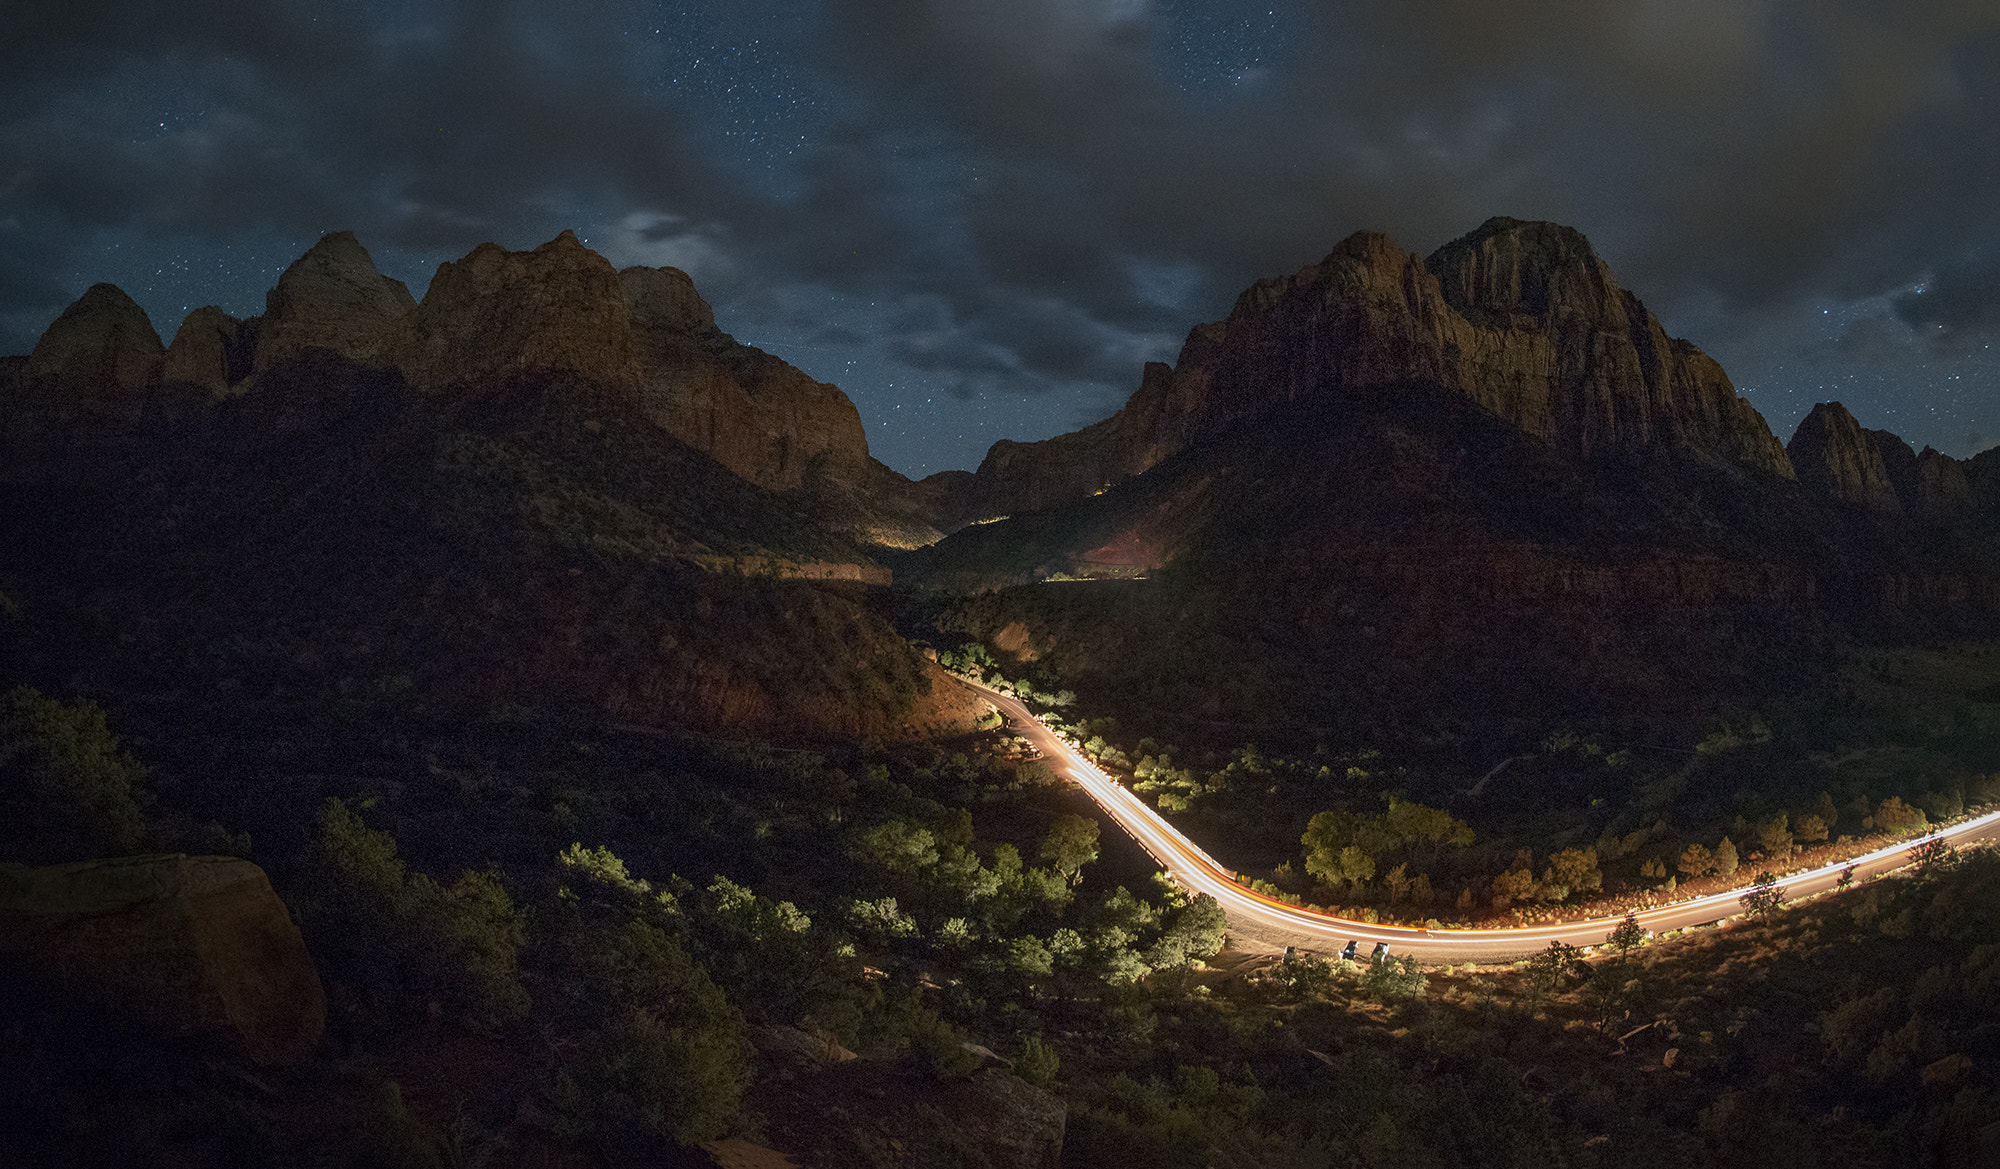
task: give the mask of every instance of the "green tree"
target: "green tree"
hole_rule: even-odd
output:
[[[1682,852],[1676,863],[1676,868],[1686,877],[1691,880],[1697,879],[1715,870],[1716,864],[1716,857],[1706,846],[1695,842]]]
[[[552,1090],[561,1132],[613,1142],[632,1128],[667,1137],[685,1146],[717,1136],[735,1111],[748,1075],[750,1050],[741,1016],[690,953],[679,898],[631,876],[608,850],[573,847],[562,857],[563,884],[537,915],[532,950],[536,970],[549,990],[543,1026],[562,1042]],[[710,893],[724,901],[741,901],[727,887]]]
[[[1363,995],[1381,1002],[1387,1002],[1422,997],[1427,989],[1428,980],[1421,965],[1414,957],[1390,955],[1379,962],[1371,963],[1360,978],[1359,989]]]
[[[931,830],[896,819],[892,819],[857,833],[853,847],[853,854],[864,863],[892,874],[908,876],[937,865],[939,854],[937,841]]]
[[[1551,900],[1562,900],[1572,896],[1582,896],[1601,889],[1602,881],[1597,854],[1593,847],[1562,849],[1550,857],[1548,871],[1542,882],[1548,891],[1543,894]]]
[[[1738,850],[1733,842],[1725,835],[1714,852],[1714,870],[1716,874],[1725,877],[1733,875],[1739,866]]]
[[[1580,955],[1576,948],[1558,940],[1551,940],[1547,947],[1530,958],[1527,963],[1524,980],[1531,1006],[1538,1007],[1549,995],[1559,992],[1582,964]]]
[[[1874,825],[1878,830],[1899,834],[1909,834],[1925,831],[1928,826],[1927,817],[1921,809],[1908,805],[1899,797],[1891,796],[1880,803],[1873,817]]]
[[[1060,1057],[1055,1048],[1036,1035],[1023,1038],[1020,1050],[1014,1060],[1014,1072],[1032,1085],[1046,1089],[1053,1087],[1060,1067]]]
[[[1539,887],[1531,869],[1524,865],[1507,871],[1494,878],[1492,884],[1492,896],[1496,908],[1504,908],[1514,901],[1526,899],[1533,896]]]
[[[1739,898],[1747,913],[1754,918],[1767,919],[1775,915],[1784,905],[1785,894],[1775,875],[1768,871],[1761,871],[1757,874],[1754,886]]]
[[[524,919],[494,873],[466,869],[449,888],[405,866],[390,835],[372,830],[342,800],[330,799],[322,806],[317,837],[308,851],[306,930],[332,959],[334,968],[381,1000],[400,1001],[405,1011],[434,1004],[477,1022],[498,1023],[522,1016],[530,1003],[518,976],[518,954],[524,939]]]
[[[145,772],[112,735],[103,711],[88,699],[69,704],[48,698],[31,687],[19,686],[0,696],[0,859],[39,865],[137,852],[144,847],[148,824],[139,802],[139,786]]]
[[[1039,855],[1067,878],[1072,885],[1080,883],[1082,868],[1096,859],[1099,854],[1100,827],[1096,819],[1070,814],[1059,816],[1042,842]]]
[[[1787,813],[1779,811],[1757,825],[1756,831],[1759,847],[1767,859],[1781,862],[1789,858],[1793,850],[1794,838]]]

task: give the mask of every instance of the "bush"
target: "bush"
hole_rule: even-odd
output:
[[[335,798],[322,807],[319,833],[309,853],[310,884],[302,917],[319,950],[332,958],[336,971],[357,983],[377,1001],[414,1009],[433,1002],[475,1022],[493,1025],[523,1016],[529,999],[518,978],[517,960],[524,933],[524,921],[494,873],[465,871],[449,889],[403,865],[392,836],[369,829],[356,813]]]
[[[123,749],[108,727],[103,710],[85,699],[70,705],[48,698],[29,686],[19,686],[0,696],[0,858],[31,864],[47,864],[138,852],[146,845],[147,823],[137,797],[144,770]]]
[[[675,898],[627,875],[623,864],[607,851],[573,848],[563,857],[568,881],[547,913],[538,916],[533,961],[552,986],[549,1024],[577,1054],[555,1075],[554,1102],[566,1132],[615,1143],[621,1133],[635,1131],[691,1145],[718,1135],[735,1111],[748,1076],[750,1049],[741,1015],[688,951]]]
[[[1060,1067],[1060,1058],[1054,1047],[1036,1036],[1029,1036],[1023,1039],[1021,1050],[1014,1059],[1014,1071],[1025,1081],[1037,1087],[1047,1089],[1053,1086]]]

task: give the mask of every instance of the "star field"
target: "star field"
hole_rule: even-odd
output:
[[[1045,438],[1106,416],[1137,386],[1143,361],[1172,360],[1191,325],[1220,317],[1254,279],[1299,269],[1357,228],[1382,229],[1422,253],[1499,213],[1575,225],[1669,328],[1713,353],[1783,439],[1817,400],[1839,399],[1866,424],[1963,457],[2000,439],[2000,9],[1925,0],[1878,12],[1825,2],[1569,5],[1420,0],[1398,5],[1167,0],[865,0],[548,4],[222,2],[182,7],[83,0],[15,8],[0,50],[0,350],[23,353],[69,301],[99,279],[130,291],[168,339],[187,310],[208,303],[252,315],[281,270],[327,229],[354,229],[384,269],[420,296],[436,266],[484,240],[531,248],[568,226],[616,264],[672,264],[688,270],[728,331],[842,387],[859,406],[876,456],[910,475],[974,466],[996,438]]]

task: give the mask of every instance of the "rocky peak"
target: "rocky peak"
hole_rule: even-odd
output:
[[[1935,450],[1927,445],[1917,458],[1919,480],[1926,512],[1941,520],[1954,521],[1969,515],[1976,507],[1975,495],[1964,464]]]
[[[1882,454],[1882,449],[1839,402],[1818,403],[1798,427],[1787,448],[1801,486],[1884,513],[1900,513],[1901,507]]]
[[[165,353],[162,379],[166,384],[193,386],[213,397],[222,397],[252,372],[257,325],[230,316],[219,307],[211,305],[196,309],[187,315]]]
[[[637,378],[632,330],[618,276],[612,265],[567,230],[531,251],[517,253],[486,242],[458,261],[441,264],[421,304],[410,316],[400,364],[412,385],[429,390],[502,384],[528,373],[563,373],[636,394]]]
[[[1421,259],[1378,232],[1359,232],[1342,241],[1321,261],[1287,276],[1260,281],[1241,295],[1226,320],[1192,329],[1174,368],[1148,368],[1138,391],[1112,420],[1044,443],[996,447],[981,468],[980,507],[993,514],[1044,507],[1144,471],[1169,456],[1284,404],[1333,400],[1365,402],[1424,385],[1457,394],[1567,454],[1588,459],[1629,457],[1643,451],[1674,450],[1784,478],[1793,474],[1784,448],[1713,360],[1685,341],[1672,339],[1637,299],[1622,289],[1583,235],[1565,226],[1499,218]]]
[[[1605,264],[1582,234],[1564,225],[1494,217],[1470,233],[1441,247],[1426,260],[1427,269],[1438,278],[1445,300],[1466,315],[1490,314],[1500,318],[1521,315],[1546,324],[1568,314],[1611,328],[1625,329],[1629,324],[1623,294]]]
[[[403,283],[382,274],[351,231],[329,232],[286,270],[266,297],[266,310],[258,330],[254,367],[260,371],[311,349],[326,349],[363,364],[390,365],[404,322],[416,305]]]
[[[620,270],[618,279],[632,328],[645,335],[668,334],[701,335],[716,329],[713,310],[700,295],[688,273],[676,268],[635,266]]]
[[[38,341],[27,361],[27,381],[86,408],[102,408],[158,384],[165,350],[145,311],[119,288],[106,282],[93,285],[65,310]]]

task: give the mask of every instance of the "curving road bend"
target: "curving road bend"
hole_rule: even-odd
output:
[[[1495,961],[1516,958],[1541,950],[1553,939],[1577,946],[1601,945],[1623,916],[1510,928],[1432,930],[1358,922],[1295,907],[1251,890],[1177,830],[1132,791],[1116,782],[1031,714],[1020,701],[977,683],[967,683],[1005,715],[1012,731],[1030,742],[1053,769],[1075,781],[1186,890],[1211,895],[1226,909],[1232,931],[1270,943],[1330,953],[1355,940],[1365,951],[1380,941],[1388,943],[1391,953],[1408,954],[1429,962]],[[1908,865],[1910,849],[1926,840],[1941,839],[1956,845],[2000,837],[2000,812],[1992,812],[1920,838],[1901,842],[1844,862],[1786,876],[1778,882],[1790,900],[1836,888],[1843,870],[1852,867],[1856,882]],[[1658,933],[1711,923],[1743,912],[1738,889],[1638,911],[1637,920],[1646,930]]]

